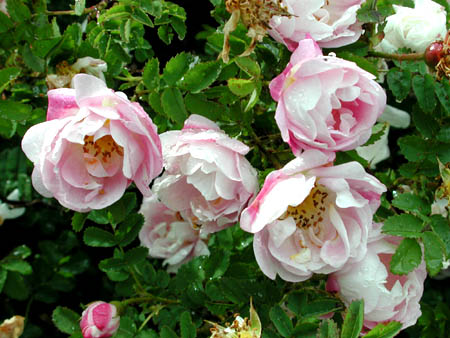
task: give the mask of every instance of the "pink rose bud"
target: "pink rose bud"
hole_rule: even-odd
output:
[[[48,92],[49,103],[47,114],[47,121],[31,127],[24,136],[22,142],[22,149],[35,166],[32,176],[32,182],[35,189],[45,197],[54,197],[64,206],[73,210],[84,212],[94,209],[102,209],[118,201],[132,181],[145,196],[152,195],[148,184],[162,171],[162,150],[156,127],[141,106],[137,103],[130,102],[124,94],[107,88],[104,82],[93,76],[85,74],[78,74],[73,79],[74,89],[56,89]]]
[[[358,40],[362,32],[362,24],[357,21],[357,12],[361,5],[366,0],[318,0],[310,1],[288,0],[283,0],[282,3],[292,15],[291,17],[281,16],[275,16],[271,19],[270,24],[271,29],[269,33],[274,39],[286,45],[291,51],[295,49],[300,41],[309,36],[316,40],[321,47],[332,48],[348,45]]]
[[[201,227],[201,233],[212,233],[223,229],[236,223],[242,210],[251,198],[256,195],[258,188],[257,173],[245,157],[249,150],[248,146],[237,140],[229,137],[213,121],[198,115],[192,115],[186,120],[182,131],[168,131],[161,135],[165,170],[164,174],[155,181],[153,188],[159,199],[169,208],[182,214],[184,220],[189,222],[195,227]]]
[[[181,213],[172,210],[166,207],[163,203],[159,202],[156,195],[143,199],[140,211],[145,217],[145,222],[139,233],[139,237],[141,245],[149,249],[149,256],[157,258],[164,258],[163,265],[168,265],[168,272],[176,272],[181,265],[187,262],[196,256],[209,255],[207,243],[207,236],[201,236],[199,228],[194,228],[192,224],[184,219]]]
[[[270,83],[270,89],[273,99],[278,102],[275,118],[283,139],[297,156],[305,149],[316,149],[332,154],[337,151],[344,151],[351,150],[365,143],[370,138],[372,127],[382,113],[386,104],[386,95],[382,87],[375,80],[375,76],[359,68],[355,63],[344,60],[334,56],[323,56],[319,46],[311,39],[306,39],[301,41],[298,47],[294,52],[286,69]]]
[[[327,284],[327,291],[336,292],[345,304],[349,305],[355,300],[364,299],[364,326],[363,331],[368,331],[380,323],[387,323],[391,321],[396,321],[402,323],[402,329],[414,325],[421,314],[419,302],[422,296],[424,288],[424,281],[427,275],[424,261],[414,270],[406,275],[396,275],[390,272],[390,261],[400,241],[400,238],[380,234],[381,224],[375,224],[369,236],[367,253],[361,261],[348,264],[341,270],[330,275]]]
[[[326,274],[342,269],[347,262],[360,260],[366,255],[368,234],[372,224],[373,215],[380,204],[380,195],[387,190],[376,178],[366,173],[360,163],[352,162],[330,167],[327,155],[317,150],[306,150],[303,154],[290,162],[281,169],[272,172],[268,175],[260,192],[248,207],[243,210],[240,220],[241,229],[255,234],[253,242],[255,257],[263,273],[273,280],[278,275],[286,281],[297,282],[307,280],[314,273]]]
[[[97,301],[92,303],[83,311],[80,325],[82,332],[83,338],[102,338],[111,337],[116,332],[119,327],[120,321],[120,317],[118,316],[116,306],[112,304],[101,301]]]

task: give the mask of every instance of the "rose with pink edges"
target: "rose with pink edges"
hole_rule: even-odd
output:
[[[190,222],[185,221],[180,213],[167,208],[164,204],[158,201],[156,195],[152,196],[144,199],[139,212],[144,215],[145,222],[139,233],[139,237],[141,245],[149,249],[149,256],[156,258],[164,258],[163,265],[168,265],[168,272],[176,272],[181,265],[187,262],[196,256],[209,255],[207,243],[207,237],[200,235],[200,231],[192,226]]]
[[[274,39],[286,45],[291,51],[295,49],[300,41],[309,36],[316,40],[321,47],[330,48],[341,47],[356,42],[362,34],[362,23],[357,21],[357,12],[366,0],[283,0],[282,3],[292,15],[291,17],[274,16],[270,22],[271,29],[269,33]]]
[[[77,74],[73,80],[75,89],[56,89],[48,92],[49,102],[46,121],[30,128],[23,137],[22,148],[26,155],[35,165],[32,176],[32,182],[35,189],[45,197],[54,197],[64,206],[73,210],[84,212],[94,209],[102,209],[118,201],[132,181],[145,196],[151,195],[149,184],[162,170],[162,154],[160,141],[156,127],[147,114],[138,103],[131,103],[124,94],[108,89],[103,81],[91,75]]]
[[[256,171],[247,160],[244,155],[248,153],[249,147],[237,140],[229,137],[213,121],[198,115],[192,115],[186,120],[182,131],[169,131],[160,135],[163,147],[164,166],[165,170],[164,174],[155,181],[153,189],[163,203],[172,210],[180,212],[185,220],[189,221],[194,227],[201,227],[201,232],[205,234],[218,231],[236,223],[241,212],[248,202],[257,192],[258,188],[257,175]]]
[[[304,149],[318,149],[334,157],[334,152],[351,150],[365,143],[371,135],[371,128],[382,113],[386,103],[386,95],[382,87],[375,80],[375,76],[361,69],[354,63],[332,56],[324,56],[316,43],[311,39],[306,39],[301,41],[298,47],[294,52],[286,69],[270,83],[270,89],[273,99],[278,102],[275,118],[284,141],[288,143],[295,155],[299,155]]]
[[[110,337],[118,330],[120,323],[120,318],[117,313],[117,309],[115,305],[101,301],[97,301],[92,303],[83,311],[80,326],[82,332],[83,338],[105,338]]]
[[[252,202],[242,213],[240,223],[241,229],[255,234],[253,243],[255,256],[260,268],[270,278],[274,280],[277,274],[286,281],[297,282],[303,281],[311,277],[313,273],[327,274],[341,269],[348,261],[360,261],[365,256],[368,235],[372,222],[373,215],[380,203],[380,195],[387,190],[376,178],[366,173],[360,163],[352,162],[332,167],[326,154],[316,150],[307,150],[299,157],[293,160],[280,170],[273,171],[268,175],[260,192]]]
[[[327,291],[336,292],[347,306],[354,300],[364,299],[364,331],[368,331],[380,323],[395,321],[402,323],[402,329],[414,325],[421,314],[419,302],[422,296],[424,288],[424,281],[427,275],[424,261],[414,270],[406,275],[395,275],[391,273],[389,267],[391,259],[401,239],[381,234],[381,224],[374,224],[374,229],[369,236],[367,253],[362,261],[349,263],[341,270],[330,275],[327,284]]]

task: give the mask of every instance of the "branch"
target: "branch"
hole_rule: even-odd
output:
[[[83,14],[88,14],[93,12],[98,11],[106,7],[111,0],[102,0],[97,4],[93,6],[84,9]],[[75,11],[73,10],[54,11],[50,11],[46,10],[44,14],[57,16],[60,15],[75,15]]]
[[[424,53],[419,53],[399,54],[395,54],[397,53],[392,54],[388,53],[373,51],[369,51],[369,56],[395,60],[401,61],[410,60],[424,60]]]

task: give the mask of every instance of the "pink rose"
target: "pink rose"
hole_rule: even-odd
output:
[[[362,33],[362,24],[357,21],[357,12],[364,0],[283,0],[282,2],[293,16],[289,18],[288,17],[278,16],[273,17],[270,22],[271,29],[269,33],[274,39],[286,45],[291,51],[294,50],[299,42],[309,36],[318,42],[321,47],[330,48],[334,48],[348,45],[358,40]]]
[[[242,212],[240,223],[242,229],[255,234],[253,243],[255,256],[262,271],[270,278],[274,279],[278,273],[282,279],[293,282],[303,281],[311,277],[313,273],[327,274],[339,270],[349,261],[362,259],[366,252],[368,234],[371,227],[373,215],[380,203],[380,195],[387,189],[376,178],[366,173],[360,163],[352,162],[334,166],[329,164],[327,155],[315,150],[306,150],[303,154],[290,162],[284,168],[272,172],[268,175],[260,192],[250,205]]]
[[[97,301],[92,303],[83,311],[80,325],[82,332],[83,338],[102,338],[111,337],[116,332],[119,327],[120,322],[120,318],[117,314],[116,306],[102,301]]]
[[[56,89],[48,92],[49,102],[47,114],[47,121],[31,127],[26,133],[22,141],[22,149],[35,166],[32,177],[33,186],[38,192],[46,197],[54,197],[64,206],[74,210],[84,212],[94,209],[102,209],[112,204],[120,198],[132,181],[144,195],[150,196],[149,183],[162,171],[162,157],[161,146],[156,127],[139,104],[130,102],[123,93],[109,90],[103,81],[91,75],[79,74],[73,78],[75,89]]]
[[[237,221],[241,211],[258,190],[257,173],[244,156],[250,150],[245,144],[226,135],[215,123],[204,117],[197,115],[192,115],[186,120],[182,131],[169,131],[161,134],[165,170],[164,174],[155,181],[153,189],[161,201],[172,210],[181,212],[184,218],[196,226],[201,226],[201,231],[205,233],[215,232],[232,225]]]
[[[311,39],[304,39],[294,52],[286,69],[269,84],[272,97],[278,102],[275,118],[280,129],[283,140],[289,144],[294,154],[299,155],[303,149],[313,148],[328,152],[344,151],[354,149],[367,141],[371,134],[371,128],[383,111],[386,103],[386,94],[380,85],[374,81],[375,77],[371,74],[361,69],[354,63],[332,56],[323,56],[321,51],[317,44]]]
[[[158,201],[156,194],[143,200],[140,211],[145,217],[145,222],[139,234],[141,245],[149,249],[149,256],[157,258],[165,258],[163,265],[169,264],[168,272],[176,272],[181,265],[189,261],[194,257],[204,255],[209,255],[209,251],[206,242],[207,238],[200,236],[200,229],[194,229],[191,223],[184,220],[180,212],[176,212],[168,208],[162,203]]]
[[[413,271],[406,275],[395,275],[390,272],[389,266],[392,256],[400,242],[399,238],[384,235],[380,233],[381,225],[374,225],[374,230],[369,237],[367,253],[363,260],[347,264],[343,269],[332,274],[328,278],[327,291],[336,291],[345,304],[349,305],[353,300],[364,299],[364,330],[368,331],[380,323],[395,321],[402,323],[404,329],[415,324],[421,313],[419,302],[424,290],[424,281],[427,275],[424,261]]]

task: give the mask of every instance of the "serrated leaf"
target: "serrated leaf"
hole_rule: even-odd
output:
[[[432,276],[436,275],[441,269],[444,255],[444,251],[443,244],[435,232],[427,231],[423,233],[422,242],[424,246],[424,256],[428,272]]]
[[[166,64],[163,70],[163,74],[162,76],[165,82],[169,85],[175,85],[177,81],[181,79],[188,70],[190,64],[192,60],[192,56],[189,54],[183,52],[170,59]]]
[[[249,75],[253,77],[259,77],[260,73],[261,73],[261,69],[258,63],[251,58],[249,57],[236,57],[235,62],[239,67],[241,69],[247,73]]]
[[[358,338],[360,334],[363,325],[364,317],[364,300],[358,300],[353,302],[352,302],[347,310],[347,313],[344,320],[342,327],[342,337],[351,338]]]
[[[88,218],[88,214],[87,213],[83,213],[75,212],[72,218],[72,222],[71,222],[73,230],[76,232],[80,232],[82,229],[87,218]]]
[[[12,0],[6,0],[7,2],[7,7],[8,13],[12,19],[16,22],[21,22],[25,21],[31,17],[31,13],[29,9],[22,1]]]
[[[422,220],[415,216],[410,214],[402,214],[398,215],[395,215],[388,218],[385,220],[382,230],[383,233],[395,236],[400,236],[410,238],[417,238],[421,236],[421,232],[423,228],[423,224]]]
[[[41,73],[45,71],[45,60],[35,55],[32,51],[28,43],[24,44],[21,50],[21,54],[23,58],[24,63],[31,69],[36,72],[41,72]]]
[[[255,82],[253,80],[247,79],[231,78],[229,79],[228,80],[228,87],[232,93],[241,97],[247,96],[255,90],[256,86]]]
[[[140,262],[145,259],[148,255],[148,249],[144,247],[137,247],[127,251],[124,256],[124,260],[129,264],[131,265],[136,264]]]
[[[192,323],[192,319],[190,314],[187,310],[181,314],[180,319],[180,324],[181,338],[195,338],[197,335],[196,330],[196,326]]]
[[[160,84],[159,65],[159,60],[156,58],[152,58],[146,63],[143,74],[143,81],[145,86],[150,90],[156,90],[158,89]]]
[[[68,334],[73,334],[80,330],[79,323],[80,315],[70,309],[65,307],[59,306],[52,312],[52,320],[56,327],[62,332]]]
[[[386,324],[381,323],[377,325],[364,336],[367,338],[391,338],[397,335],[400,330],[402,329],[402,324],[399,322],[393,321]]]
[[[399,195],[395,197],[392,203],[395,207],[405,211],[408,211],[424,215],[428,215],[431,211],[430,205],[424,200],[418,196],[414,194],[410,193],[399,194]]]
[[[213,251],[211,255],[209,256],[207,261],[204,267],[205,269],[206,276],[208,276],[210,280],[213,279],[222,277],[228,268],[230,261],[230,252],[223,250],[216,250],[218,251]]]
[[[413,270],[418,267],[422,260],[422,251],[420,246],[415,239],[404,238],[397,248],[396,251],[392,257],[390,264],[390,269],[392,273],[399,275],[403,275],[407,274]]]
[[[142,23],[142,24],[150,27],[154,27],[154,25],[152,21],[144,11],[137,7],[134,7],[131,17],[138,22]]]
[[[7,278],[8,272],[0,266],[0,293],[1,293],[5,284]]]
[[[167,45],[169,45],[172,41],[174,34],[172,33],[172,29],[170,26],[164,25],[159,27],[157,31],[158,37]],[[155,19],[155,21],[156,24],[161,24],[156,21]]]
[[[22,275],[14,271],[8,272],[6,282],[5,281],[3,292],[11,298],[22,301],[27,299],[30,294],[30,289],[28,285],[25,281]]]
[[[127,267],[127,263],[124,259],[118,258],[110,258],[100,261],[99,265],[99,269],[102,271],[107,272],[111,271],[120,270]]]
[[[116,245],[116,241],[113,234],[105,230],[95,227],[88,227],[84,232],[83,239],[86,245],[94,247],[111,247]]]
[[[10,68],[5,68],[0,70],[0,94],[2,93],[4,89],[8,86],[10,82],[16,79],[19,75],[21,71],[19,68],[13,67],[8,67]]]
[[[202,93],[198,94],[194,94],[188,93],[185,97],[185,101],[186,107],[189,112],[197,114],[202,115],[214,121],[219,119],[222,114],[227,111],[227,107],[213,101],[207,100],[206,96]]]
[[[180,19],[182,18],[172,16],[170,19],[171,19],[170,23],[173,29],[174,29],[178,36],[179,40],[183,40],[185,38],[187,30],[186,25],[183,19]]]
[[[434,84],[435,88],[435,93],[441,104],[441,106],[444,110],[445,111],[447,116],[450,116],[450,85],[448,79],[444,78],[439,84],[439,82],[435,82]]]
[[[26,120],[30,117],[32,110],[32,105],[25,104],[10,100],[0,100],[0,116],[11,120],[18,121]]]
[[[160,332],[160,338],[178,338],[178,337],[174,331],[169,327],[167,326],[163,326]]]
[[[339,338],[339,332],[337,326],[337,324],[331,319],[327,319],[329,320],[324,320],[321,325],[319,331],[319,338]]]
[[[389,88],[395,96],[397,101],[402,101],[406,98],[410,91],[411,87],[411,78],[412,76],[410,70],[402,70],[398,68],[391,68],[387,74],[387,81]]]
[[[281,336],[285,337],[289,337],[291,334],[293,330],[293,325],[291,320],[287,315],[283,309],[278,305],[275,305],[270,309],[269,316],[272,322]]]
[[[440,215],[432,215],[430,218],[431,223],[430,223],[433,230],[443,242],[447,253],[446,257],[450,256],[450,228],[448,224],[448,220]]]
[[[414,123],[416,127],[425,138],[431,138],[438,132],[440,127],[439,124],[433,116],[424,112],[418,105],[413,105],[412,114],[412,118]]]
[[[430,113],[435,109],[437,103],[435,96],[435,89],[434,85],[435,81],[433,77],[429,74],[425,74],[424,76],[418,75],[414,76],[412,83],[413,90],[415,94],[420,107],[424,111]]]
[[[85,6],[86,0],[75,0],[75,5],[74,9],[75,15],[80,16],[84,13]]]
[[[118,240],[118,244],[123,247],[129,244],[136,238],[144,223],[144,216],[141,214],[132,214],[131,216],[127,217],[127,219],[121,224],[117,230],[116,237]]]
[[[369,139],[363,146],[368,146],[373,144],[376,142],[381,139],[389,125],[386,123],[376,123],[372,128],[372,133]]]
[[[186,110],[181,92],[178,88],[167,88],[162,92],[161,100],[162,106],[166,115],[180,126],[182,126],[188,115]]]
[[[324,315],[338,310],[341,308],[338,303],[334,300],[326,299],[321,299],[304,304],[300,310],[300,314],[304,317],[316,317]]]
[[[450,143],[450,126],[443,126],[439,131],[436,136],[437,140],[442,142],[449,143]]]
[[[431,150],[428,144],[421,138],[416,136],[410,135],[411,136],[406,136],[399,139],[398,141],[399,147],[400,145],[401,152],[405,157],[407,159],[412,162],[418,162],[427,159],[430,155]]]
[[[182,84],[182,88],[192,93],[197,93],[202,90],[206,88],[210,85],[216,80],[220,73],[221,69],[221,64],[216,61],[209,61],[211,62],[198,63],[186,73],[183,79]]]
[[[17,257],[12,257],[10,256],[0,261],[0,264],[4,269],[17,272],[21,274],[28,275],[32,273],[32,269],[31,265],[27,262]]]

